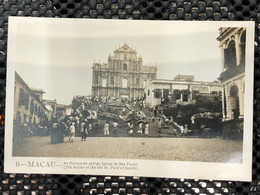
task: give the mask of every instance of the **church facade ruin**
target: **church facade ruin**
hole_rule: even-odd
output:
[[[98,63],[94,62],[92,67],[93,71],[92,78],[92,96],[123,98],[133,99],[144,96],[144,89],[149,82],[157,78],[157,66],[144,66],[141,56],[137,57],[137,52],[126,44],[115,50],[113,55],[109,55],[107,63]]]

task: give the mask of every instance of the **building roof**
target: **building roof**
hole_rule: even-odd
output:
[[[242,30],[243,28],[244,27],[237,28],[239,27],[223,27],[219,28],[219,35],[216,39],[221,42],[222,41],[226,38],[231,35],[236,31]]]
[[[27,84],[15,70],[15,81],[21,84],[29,93],[39,104],[41,104],[42,107],[47,110],[47,109],[43,103],[43,102],[38,99],[35,97],[35,93],[34,90],[31,89]]]
[[[54,100],[50,100],[44,99],[43,102],[49,104],[57,104],[56,99]]]
[[[245,65],[241,65],[243,64],[236,66],[235,66],[230,69],[227,70],[221,73],[219,78],[218,79],[222,82],[226,81],[227,80],[240,74],[245,72]]]
[[[115,50],[114,53],[118,53],[122,52],[126,53],[124,52],[129,53],[138,53],[136,51],[131,48],[125,43],[124,44],[124,45]]]
[[[165,85],[174,84],[179,85],[184,84],[189,85],[187,84],[194,85],[206,85],[217,86],[221,86],[221,83],[219,81],[215,82],[217,81],[212,82],[198,81],[180,81],[165,79],[157,79],[155,80],[151,80],[147,85],[145,88],[149,88],[151,86],[149,85],[156,84],[167,84]]]
[[[71,107],[71,105],[57,104],[57,106],[55,107],[60,108],[66,108]]]
[[[176,75],[173,80],[178,81],[194,81],[194,75],[184,75],[178,74],[180,75]]]
[[[42,93],[42,94],[46,92],[42,89],[32,88],[31,86],[31,90],[37,93]]]

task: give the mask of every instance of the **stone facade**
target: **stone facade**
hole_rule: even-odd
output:
[[[36,124],[44,122],[49,119],[48,116],[49,116],[49,112],[45,106],[42,100],[42,97],[44,92],[43,90],[30,88],[20,76],[16,71],[15,73],[15,77],[14,108],[14,120],[18,120],[20,124],[26,123],[33,124],[31,123],[36,123]]]
[[[93,69],[92,82],[92,96],[96,96],[107,97],[107,96],[119,98],[128,98],[130,99],[134,98],[143,97],[144,93],[144,89],[149,81],[157,78],[157,66],[144,66],[141,56],[137,57],[137,52],[131,48],[125,43],[123,46],[114,51],[114,55],[109,55],[107,63],[94,63],[92,69]]]
[[[151,108],[155,106],[160,105],[164,99],[168,98],[171,99],[172,103],[179,104],[191,104],[195,103],[194,96],[198,94],[202,94],[206,95],[210,94],[217,95],[221,93],[221,86],[220,82],[212,82],[194,81],[190,75],[187,80],[183,79],[166,80],[162,79],[153,80],[149,83],[145,89],[146,105]],[[186,77],[182,77],[180,78],[184,78]]]
[[[222,84],[222,103],[223,117],[223,121],[227,121],[235,119],[240,119],[244,118],[244,103],[245,81],[245,56],[246,50],[245,52],[246,44],[246,29],[242,27],[236,28],[225,27],[219,29],[219,37],[216,38],[218,39],[222,57],[222,72],[219,78]]]

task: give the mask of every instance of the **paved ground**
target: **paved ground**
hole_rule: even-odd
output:
[[[242,141],[225,140],[218,138],[211,139],[195,138],[118,138],[108,137],[104,138],[92,137],[88,137],[87,140],[82,142],[78,136],[73,143],[68,142],[67,136],[64,143],[56,144],[50,144],[50,137],[33,137],[31,138],[26,138],[22,144],[17,145],[14,149],[13,156],[20,156],[43,157],[71,157],[94,158],[117,158],[140,159],[167,160],[186,161],[224,162],[229,162],[240,163],[242,156]]]

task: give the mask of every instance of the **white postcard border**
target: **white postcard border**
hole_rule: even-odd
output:
[[[255,26],[254,22],[207,22],[213,25],[219,25],[222,27],[235,27],[242,26],[247,28],[246,39],[246,48],[245,91],[245,102],[244,110],[245,114],[244,123],[244,130],[243,153],[243,164],[225,163],[191,162],[181,161],[142,160],[122,159],[110,159],[78,158],[55,158],[25,157],[12,157],[13,117],[14,87],[14,78],[15,62],[14,64],[15,55],[17,24],[27,22],[47,23],[45,22],[56,23],[78,22],[86,25],[85,19],[59,19],[43,18],[9,17],[8,43],[7,72],[6,102],[5,133],[5,140],[4,169],[5,173],[31,173],[54,174],[79,174],[102,175],[134,176],[157,177],[167,177],[197,179],[232,180],[251,181],[252,177],[252,143],[253,121],[253,105],[254,53],[254,30]],[[140,21],[104,20],[98,20],[90,19],[100,23],[117,22],[127,22],[131,23],[158,22],[158,21]],[[83,168],[66,168],[66,162],[73,164],[84,164]],[[99,169],[90,169],[90,162],[102,164]],[[171,25],[178,21],[159,21],[161,22],[167,22]],[[114,166],[119,166],[119,169],[110,168]],[[193,22],[183,21],[183,22],[192,24]],[[108,168],[105,168],[105,164],[108,164]],[[204,21],[199,23],[206,23]]]

